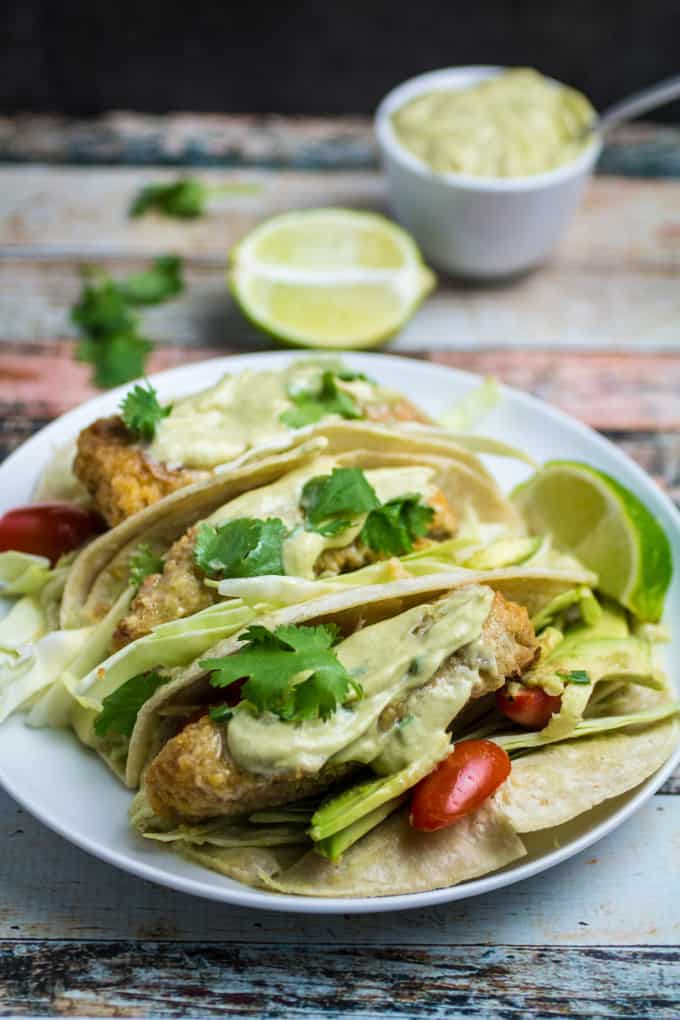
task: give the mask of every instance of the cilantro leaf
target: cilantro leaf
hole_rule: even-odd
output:
[[[91,363],[94,368],[93,382],[100,388],[111,388],[128,382],[143,375],[147,357],[154,345],[147,339],[134,333],[122,333],[115,335],[103,336],[99,338],[85,338],[76,346],[76,359]]]
[[[247,678],[242,690],[243,697],[260,712],[270,711],[288,722],[318,718],[326,721],[353,691],[359,698],[363,692],[359,684],[351,677],[332,649],[339,636],[337,628],[331,625],[310,626],[282,625],[271,631],[260,625],[251,625],[244,634],[246,644],[236,653],[216,659],[201,660],[200,666],[212,672],[209,683],[216,687],[227,687],[237,681]]]
[[[173,406],[162,407],[158,400],[156,391],[147,380],[145,386],[137,384],[127,393],[120,405],[121,415],[128,430],[145,441],[150,442],[154,437],[157,426],[161,420],[170,414]]]
[[[84,286],[79,300],[71,311],[71,320],[78,327],[82,334],[92,339],[123,335],[135,332],[138,324],[138,317],[131,308],[122,290],[115,282],[102,273],[88,269],[83,269]]]
[[[350,381],[364,381],[372,384],[377,385],[375,380],[362,372],[358,372],[348,369],[343,369],[335,373],[336,377],[342,381],[352,382]]]
[[[131,217],[136,218],[152,210],[170,217],[187,219],[198,217],[204,213],[208,190],[200,179],[186,177],[167,184],[152,184],[142,188],[133,201],[129,213]]]
[[[158,688],[169,680],[155,669],[132,677],[121,686],[102,700],[103,709],[96,719],[94,725],[97,736],[104,736],[110,732],[128,736],[132,735],[138,713],[142,706],[155,692]]]
[[[155,574],[162,573],[164,568],[164,562],[162,558],[155,554],[148,543],[142,543],[134,550],[129,559],[129,580],[131,584],[138,588],[146,577]]]
[[[216,527],[205,522],[200,525],[195,544],[194,559],[199,568],[210,577],[252,577],[272,574],[285,575],[282,559],[282,545],[287,531],[280,518],[268,518],[264,520],[249,518],[237,518],[220,527]]]
[[[571,683],[583,685],[591,684],[591,679],[587,671],[581,669],[567,670],[561,669],[563,670],[556,670],[556,675],[563,679],[565,683]]]
[[[398,556],[412,551],[414,539],[425,535],[434,516],[433,508],[422,503],[419,493],[411,493],[391,500],[370,512],[360,534],[360,539],[373,550]]]
[[[293,390],[289,388],[288,395],[295,406],[283,412],[279,417],[280,421],[291,428],[298,428],[315,423],[327,416],[335,414],[347,419],[357,419],[365,417],[351,396],[337,385],[337,374],[331,371],[323,371],[320,387],[314,390]]]
[[[132,304],[153,304],[162,302],[174,296],[182,291],[184,286],[182,275],[182,259],[176,255],[165,255],[156,259],[151,268],[129,277],[120,284],[120,288],[126,301]]]
[[[233,714],[233,707],[228,704],[224,704],[219,706],[213,707],[209,710],[209,715],[212,720],[218,723],[228,721]]]
[[[302,491],[300,504],[305,513],[311,530],[315,530],[326,536],[333,535],[351,525],[351,519],[347,519],[347,515],[356,515],[374,510],[380,506],[380,501],[362,470],[357,468],[335,468],[330,475],[313,477],[305,485]]]

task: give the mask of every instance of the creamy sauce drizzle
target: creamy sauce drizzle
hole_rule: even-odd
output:
[[[467,701],[478,674],[463,663],[460,669],[451,669],[432,692],[421,691],[449,656],[479,638],[494,596],[490,588],[469,585],[434,603],[417,606],[390,619],[364,628],[342,641],[336,648],[338,658],[364,689],[364,697],[336,711],[328,721],[285,722],[269,712],[258,716],[245,706],[237,709],[227,728],[228,749],[237,763],[250,772],[268,775],[293,772],[314,773],[328,762],[355,761],[375,763],[377,771],[393,771],[430,752],[444,753],[449,740],[444,731],[449,723]],[[379,716],[388,705],[400,703],[406,697],[410,722],[381,731],[378,725]]]

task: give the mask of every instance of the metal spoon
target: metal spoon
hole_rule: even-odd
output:
[[[674,100],[680,98],[680,75],[675,75],[657,84],[648,87],[614,104],[598,116],[587,128],[588,133],[594,131],[601,135],[608,133],[611,129],[650,110]]]

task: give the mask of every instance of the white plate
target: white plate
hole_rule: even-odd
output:
[[[520,862],[491,875],[447,889],[375,899],[308,898],[278,895],[249,888],[192,864],[135,836],[126,823],[130,797],[97,756],[85,749],[67,732],[28,729],[19,716],[3,724],[0,745],[0,780],[8,792],[33,815],[74,844],[124,870],[169,887],[219,901],[269,909],[315,913],[355,913],[421,907],[481,894],[526,878],[571,857],[621,824],[652,795],[680,761],[680,747],[666,765],[638,788],[561,827],[525,840],[530,854]],[[557,457],[583,460],[614,475],[645,501],[671,538],[676,563],[680,562],[680,518],[670,501],[638,466],[590,429],[531,397],[506,387],[502,404],[484,424],[483,431],[525,448],[539,461]],[[35,480],[55,448],[65,443],[96,417],[114,412],[126,387],[104,394],[58,419],[27,442],[0,466],[0,512],[29,501]],[[347,363],[387,385],[401,390],[436,415],[481,381],[471,374],[387,355],[347,355]],[[253,368],[281,368],[299,354],[273,353],[217,359],[164,372],[151,379],[163,399],[212,385],[222,372]],[[495,457],[492,470],[506,489],[526,475],[526,467]],[[667,660],[675,686],[680,690],[680,627],[676,632]],[[676,576],[667,601],[667,620],[680,620],[680,579]]]

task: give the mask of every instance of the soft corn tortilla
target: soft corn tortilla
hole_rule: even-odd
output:
[[[450,828],[431,833],[418,832],[409,826],[407,809],[398,811],[359,841],[335,865],[311,850],[287,866],[293,855],[288,847],[273,852],[251,847],[244,850],[222,850],[218,848],[179,846],[179,850],[190,859],[239,881],[283,893],[306,896],[345,897],[385,896],[419,892],[452,886],[494,871],[526,855],[524,845],[500,810],[490,802]]]
[[[629,729],[547,746],[513,762],[512,772],[494,798],[517,832],[527,833],[560,825],[607,800],[634,788],[664,764],[680,740],[680,725],[676,717],[636,731]]]

